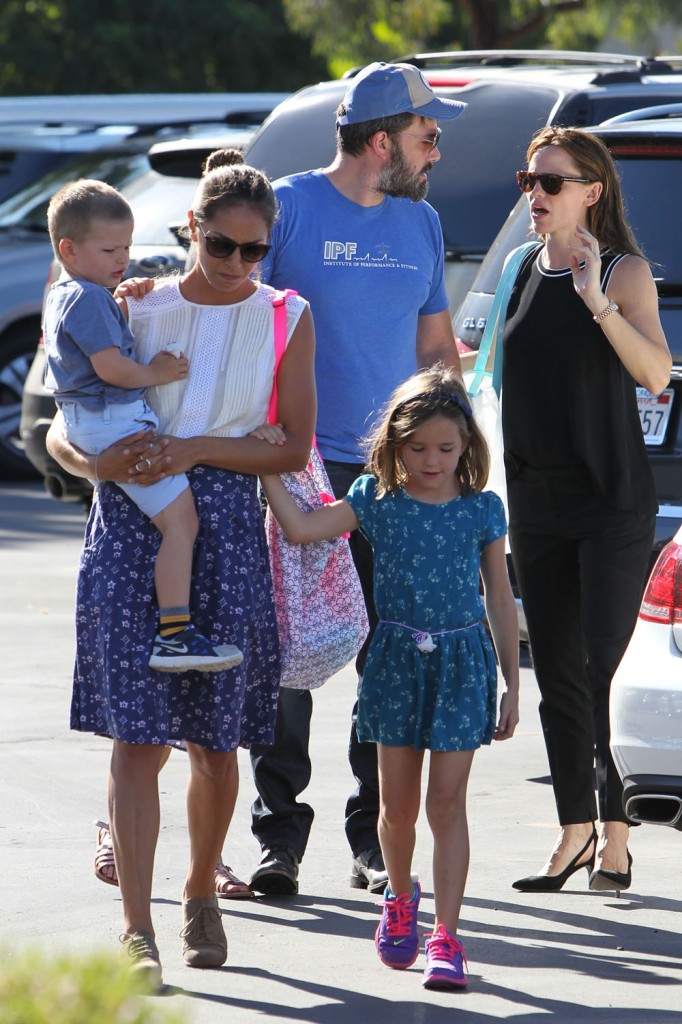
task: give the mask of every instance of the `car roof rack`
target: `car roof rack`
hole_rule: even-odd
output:
[[[259,125],[271,111],[273,106],[265,104],[261,107],[231,111],[224,115],[218,113],[204,117],[188,116],[177,118],[171,116],[159,118],[155,120],[137,120],[134,115],[128,119],[122,118],[116,121],[83,117],[52,119],[36,119],[24,118],[2,119],[0,123],[0,133],[28,131],[46,131],[51,130],[78,133],[102,131],[106,130],[112,132],[128,129],[132,134],[152,134],[165,128],[186,129],[207,124],[226,125]]]
[[[477,65],[495,67],[508,67],[526,64],[531,65],[543,65],[549,62],[553,64],[600,66],[628,66],[637,65],[643,61],[656,61],[656,58],[649,58],[637,55],[581,51],[492,49],[494,50],[448,51],[414,54],[397,58],[396,62],[409,63],[421,68],[430,68],[441,64],[451,66]]]
[[[643,75],[663,75],[679,73],[682,68],[682,56],[672,56],[640,58],[635,67],[604,71],[597,74],[592,81],[592,84],[614,84],[640,81]]]

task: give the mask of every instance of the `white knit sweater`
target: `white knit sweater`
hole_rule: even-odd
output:
[[[189,361],[189,374],[185,380],[147,389],[147,399],[159,418],[159,432],[184,437],[203,435],[241,437],[266,420],[273,381],[274,359],[274,317],[271,297],[275,289],[259,283],[254,294],[242,302],[226,305],[200,305],[184,300],[179,289],[180,278],[160,280],[151,293],[138,301],[128,299],[129,322],[135,338],[136,359],[146,365],[155,354],[177,342]],[[286,300],[288,342],[307,303],[300,296],[291,296]]]

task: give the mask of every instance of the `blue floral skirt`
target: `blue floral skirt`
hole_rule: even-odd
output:
[[[245,655],[242,664],[225,672],[172,674],[149,670],[148,663],[158,626],[158,608],[154,585],[154,564],[161,534],[115,484],[100,484],[88,524],[79,569],[76,610],[77,649],[70,723],[74,730],[103,734],[129,743],[162,745],[189,741],[214,751],[231,751],[240,746],[272,743],[280,676],[280,658],[270,572],[256,477],[199,466],[188,473],[199,520],[199,532],[195,547],[190,608],[196,627],[216,644],[235,643]]]

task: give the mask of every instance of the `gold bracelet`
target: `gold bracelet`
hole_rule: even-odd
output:
[[[619,307],[615,301],[611,299],[606,307],[598,314],[593,316],[593,320],[597,323],[600,324],[609,316],[614,312],[619,311]]]

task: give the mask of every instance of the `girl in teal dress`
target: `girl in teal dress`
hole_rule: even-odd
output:
[[[421,889],[411,875],[424,749],[431,751],[425,809],[434,840],[433,873],[436,912],[434,934],[426,940],[426,988],[464,988],[464,951],[456,935],[469,858],[465,794],[474,752],[482,744],[511,737],[518,721],[518,620],[506,567],[505,546],[506,525],[502,502],[494,492],[484,490],[490,465],[486,443],[474,420],[465,388],[452,370],[440,366],[417,373],[395,391],[368,444],[370,474],[357,479],[345,497],[309,514],[298,509],[277,476],[264,476],[263,485],[276,518],[291,542],[304,542],[334,537],[359,527],[372,545],[375,563],[375,600],[380,619],[371,643],[359,694],[358,737],[378,743],[380,790],[379,838],[389,880],[375,942],[381,962],[397,970],[410,967],[418,955],[417,912]],[[495,655],[483,622],[487,614],[505,684],[497,718]],[[478,592],[482,576],[485,601]]]

